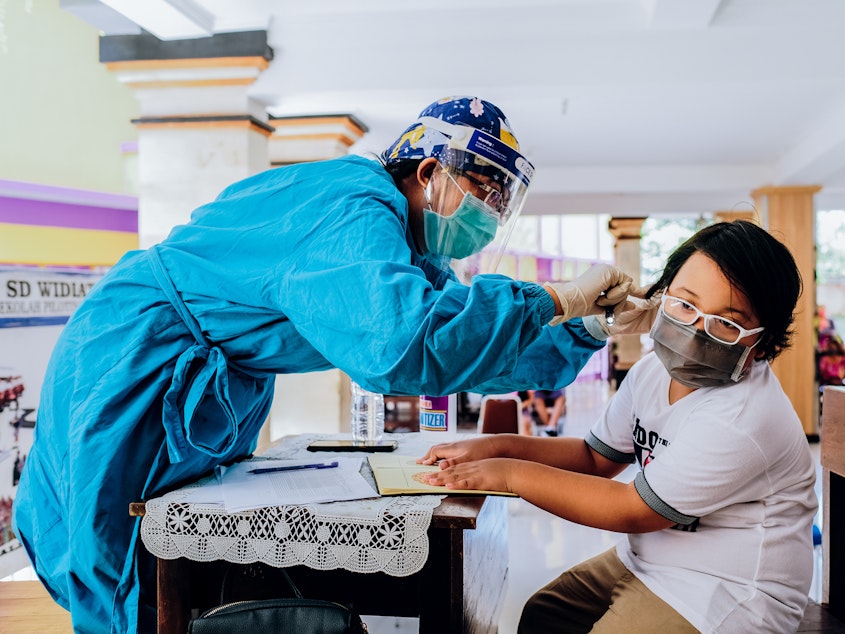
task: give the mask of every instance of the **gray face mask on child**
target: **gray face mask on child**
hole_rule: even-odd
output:
[[[741,381],[745,364],[756,343],[750,347],[739,344],[730,345],[719,342],[691,325],[682,325],[671,320],[660,311],[652,327],[650,334],[654,342],[654,351],[672,378],[685,386],[696,388],[718,386]]]

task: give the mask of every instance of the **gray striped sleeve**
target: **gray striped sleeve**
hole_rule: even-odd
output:
[[[599,439],[591,432],[585,441],[589,447],[604,457],[614,462],[628,464],[634,463],[635,457],[634,453],[629,454],[621,452],[609,446]]]
[[[636,476],[634,481],[636,490],[643,500],[649,507],[660,515],[680,525],[687,526],[695,522],[698,518],[694,516],[685,515],[664,502],[652,489],[646,480],[644,471],[640,471]]]

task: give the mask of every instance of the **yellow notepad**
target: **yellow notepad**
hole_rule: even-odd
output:
[[[373,472],[380,494],[384,496],[396,495],[445,494],[470,494],[493,495],[516,497],[517,494],[494,491],[451,489],[441,486],[430,485],[423,481],[422,476],[427,473],[439,471],[439,466],[416,464],[417,457],[383,453],[369,455],[368,460]]]

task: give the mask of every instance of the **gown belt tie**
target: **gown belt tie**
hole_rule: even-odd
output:
[[[178,292],[161,259],[158,245],[147,250],[147,256],[154,276],[168,300],[197,342],[181,354],[177,359],[170,385],[164,397],[162,415],[168,453],[171,463],[178,463],[184,461],[192,448],[214,457],[223,456],[234,447],[238,439],[238,417],[230,395],[230,379],[227,359],[223,351],[218,347],[210,345],[194,316],[190,312]]]

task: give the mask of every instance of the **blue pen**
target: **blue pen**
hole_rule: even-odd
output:
[[[260,468],[249,470],[248,473],[253,474],[259,474],[290,471],[309,469],[325,469],[338,467],[338,462],[336,461],[330,462],[314,463],[298,465],[292,465],[264,468]]]

